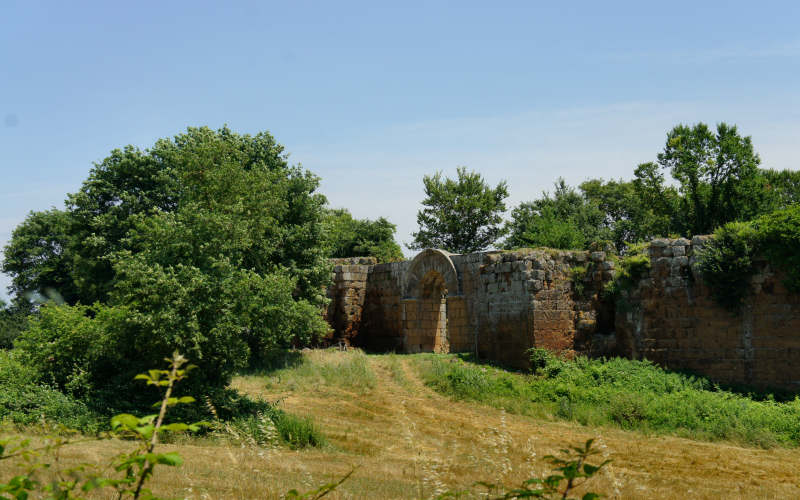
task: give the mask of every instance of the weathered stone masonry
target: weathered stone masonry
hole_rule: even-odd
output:
[[[697,236],[691,241],[684,239],[651,241],[650,248],[651,271],[617,304],[616,331],[621,354],[634,358],[645,358],[674,369],[687,370],[705,375],[719,382],[796,390],[800,390],[800,296],[788,292],[783,284],[783,276],[772,269],[766,261],[758,262],[751,283],[751,293],[739,314],[728,312],[715,303],[701,276],[693,266],[697,252],[707,240],[708,236]]]
[[[480,356],[518,367],[528,366],[527,350],[533,347],[543,347],[560,351],[594,351],[597,345],[607,347],[607,339],[597,333],[613,329],[613,316],[607,313],[598,297],[603,285],[613,274],[613,264],[603,252],[575,252],[544,250],[527,250],[456,255],[429,248],[410,261],[376,265],[361,258],[335,262],[334,283],[328,293],[332,300],[327,316],[335,331],[335,338],[371,349],[404,352],[477,352]],[[571,274],[580,266],[588,269],[578,279],[583,282],[582,293],[576,293]]]
[[[410,261],[380,264],[369,258],[340,259],[334,262],[333,284],[329,290],[330,304],[326,315],[334,330],[331,340],[383,351],[412,352],[476,352],[482,357],[520,368],[528,366],[527,350],[536,346],[569,353],[619,355],[639,359],[646,358],[672,369],[688,370],[727,383],[800,390],[800,296],[788,293],[780,276],[765,262],[759,262],[751,283],[752,293],[738,315],[717,306],[693,265],[697,251],[709,237],[698,236],[693,239],[655,240],[650,245],[651,270],[615,304],[604,303],[599,292],[614,274],[614,263],[602,252],[574,252],[547,250],[527,250],[454,255],[438,250],[426,250]]]

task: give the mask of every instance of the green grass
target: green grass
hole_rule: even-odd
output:
[[[231,439],[240,443],[259,446],[282,444],[294,449],[300,449],[308,447],[323,447],[327,442],[322,432],[310,417],[300,417],[274,408],[266,412],[234,418],[227,423],[222,429],[223,438]]]
[[[354,349],[343,352],[333,349],[308,351],[300,356],[285,355],[281,358],[271,361],[245,377],[265,378],[267,389],[278,388],[291,390],[316,389],[326,386],[342,388],[364,393],[368,392],[376,386],[376,376],[369,365],[368,358],[362,351]]]
[[[613,426],[656,433],[667,433],[702,440],[727,440],[758,447],[785,446],[793,447],[800,444],[800,398],[779,403],[769,397],[758,399],[720,389],[705,379],[667,371],[645,361],[635,361],[617,358],[609,360],[591,360],[584,358],[567,361],[537,352],[538,370],[530,375],[510,372],[494,367],[470,362],[469,358],[430,355],[418,358],[417,365],[426,384],[439,392],[458,399],[477,401],[514,413],[573,421],[590,426]]]
[[[393,380],[402,387],[407,388],[411,386],[411,382],[408,378],[402,364],[401,357],[403,355],[393,353],[380,356],[385,360],[386,367],[387,367]]]

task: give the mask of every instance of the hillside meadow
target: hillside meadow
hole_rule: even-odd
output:
[[[747,435],[718,436],[704,431],[646,425],[648,405],[638,429],[613,417],[618,410],[600,408],[593,418],[582,421],[579,398],[572,417],[563,413],[563,403],[545,401],[549,385],[564,372],[577,379],[570,366],[555,374],[533,376],[509,372],[448,355],[366,355],[360,351],[306,350],[272,360],[262,368],[234,378],[232,387],[243,394],[275,403],[284,411],[312,423],[325,440],[316,445],[295,449],[275,437],[268,425],[227,424],[227,431],[198,437],[179,437],[162,447],[164,451],[178,451],[186,461],[181,467],[159,470],[149,486],[161,496],[206,499],[280,498],[291,489],[307,491],[355,472],[326,498],[430,498],[447,491],[481,491],[472,484],[481,480],[513,486],[530,477],[548,474],[551,469],[542,457],[594,437],[602,457],[613,461],[586,486],[611,498],[718,498],[721,491],[738,498],[788,498],[800,496],[800,450],[780,433],[748,442]],[[81,442],[61,449],[58,459],[61,466],[86,462],[107,463],[107,458],[132,446],[122,440]],[[681,375],[667,374],[681,391],[707,392],[706,399],[734,397],[703,386],[699,380],[680,386]],[[595,389],[602,395],[621,391],[609,379],[623,368],[610,362]],[[793,403],[750,401],[750,405],[767,405],[792,413]],[[628,381],[638,387],[651,369],[645,366]],[[463,389],[469,376],[481,391],[473,394]],[[27,426],[27,431],[36,441],[35,427]],[[530,401],[538,393],[542,402]]]

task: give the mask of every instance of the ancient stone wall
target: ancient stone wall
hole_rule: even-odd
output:
[[[361,329],[362,318],[366,295],[367,282],[370,271],[376,263],[376,259],[367,257],[356,257],[354,258],[330,259],[333,266],[332,275],[332,285],[328,288],[327,295],[330,301],[324,316],[333,329],[330,335],[324,340],[328,343],[342,342],[349,345]]]
[[[731,313],[715,303],[701,276],[693,265],[697,252],[709,237],[699,236],[693,239],[655,240],[649,245],[651,269],[630,292],[624,295],[617,305],[616,326],[617,338],[622,354],[634,358],[646,358],[672,369],[687,370],[701,374],[719,382],[796,390],[800,389],[800,296],[788,293],[782,282],[782,276],[774,271],[766,261],[759,262],[751,282],[752,292],[739,313]]]
[[[453,255],[439,250],[425,250],[411,261],[383,264],[364,258],[335,260],[327,317],[334,330],[330,343],[342,341],[374,350],[405,352],[475,352],[484,358],[521,368],[528,366],[528,350],[535,346],[569,354],[620,355],[651,360],[669,368],[695,372],[724,383],[800,389],[800,296],[788,293],[779,274],[762,261],[752,279],[752,293],[738,315],[717,306],[693,265],[697,251],[709,237],[695,237],[692,241],[657,239],[649,245],[651,269],[613,305],[601,299],[604,285],[615,275],[614,261],[603,252],[528,250]]]
[[[455,255],[437,250],[425,250],[412,261],[374,265],[348,263],[338,267],[330,295],[333,299],[329,314],[337,336],[369,349],[405,352],[476,352],[483,357],[518,367],[528,366],[527,350],[533,347],[543,347],[564,352],[588,352],[593,349],[592,340],[599,331],[610,331],[612,327],[598,294],[604,284],[613,274],[613,264],[603,252],[567,252],[544,250],[528,250]],[[586,269],[575,278],[574,270],[581,267]]]

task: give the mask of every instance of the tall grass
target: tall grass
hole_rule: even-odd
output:
[[[569,362],[539,353],[536,361],[539,365],[535,374],[529,375],[510,372],[494,367],[477,364],[461,358],[431,355],[419,358],[418,365],[425,383],[439,392],[456,398],[481,402],[516,413],[569,420],[592,426],[604,425],[650,432],[667,433],[703,440],[726,440],[762,447],[800,445],[800,398],[785,402],[777,402],[768,397],[761,400],[722,390],[705,379],[667,371],[647,361],[636,361],[617,358],[609,360],[591,360],[583,357]]]
[[[368,392],[376,386],[376,377],[369,364],[368,358],[362,351],[355,349],[344,351],[333,349],[303,351],[300,357],[288,357],[261,369],[244,377],[266,382],[266,389],[294,390],[309,389],[318,389],[325,386],[346,389],[364,393]]]
[[[281,410],[274,409],[269,412],[235,418],[223,425],[219,434],[224,438],[244,444],[256,446],[265,446],[283,444],[293,449],[324,446],[327,442],[324,435],[315,423],[310,417],[302,417],[287,413]]]

